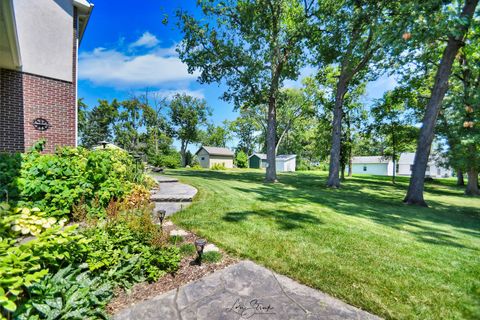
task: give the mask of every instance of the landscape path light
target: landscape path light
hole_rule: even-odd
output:
[[[196,260],[200,266],[201,264],[203,251],[206,243],[206,240],[204,239],[197,239],[196,241],[195,239],[195,244],[196,250],[198,255]]]

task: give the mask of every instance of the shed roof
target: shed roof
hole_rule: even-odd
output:
[[[277,161],[287,161],[293,158],[296,158],[296,155],[292,154],[290,155],[277,155],[276,158]]]
[[[228,156],[234,156],[234,154],[232,151],[227,148],[219,147],[215,147],[203,146],[194,154],[198,154],[203,148],[209,155]]]
[[[381,156],[361,156],[357,157],[353,157],[352,162],[355,164],[385,164],[390,162],[391,161],[390,158],[388,158]]]
[[[413,165],[415,156],[415,153],[401,153],[399,160],[399,164],[406,164]]]
[[[256,156],[262,160],[266,160],[267,159],[267,155],[266,154],[258,153],[254,153],[248,157],[250,158],[254,156]]]

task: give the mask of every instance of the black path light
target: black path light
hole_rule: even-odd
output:
[[[160,226],[163,227],[163,222],[165,218],[166,214],[166,210],[159,209],[156,213],[157,213],[157,217],[160,223]]]
[[[202,256],[204,248],[206,244],[206,240],[204,239],[196,239],[195,241],[195,245],[198,256],[197,256],[196,261],[200,266],[202,261]]]
[[[98,143],[103,146],[103,150],[104,148],[105,150],[108,143],[107,141],[103,140]]]

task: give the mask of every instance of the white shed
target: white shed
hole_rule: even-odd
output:
[[[427,177],[440,178],[445,178],[453,176],[453,169],[445,167],[441,164],[442,160],[440,156],[433,154],[429,158],[425,174]],[[414,163],[415,153],[401,153],[398,164],[398,175],[409,176],[412,174],[413,165]]]
[[[362,174],[381,175],[392,176],[394,168],[393,167],[393,161],[389,158],[381,156],[361,156],[359,157],[353,157],[352,162],[352,172],[355,174]]]
[[[294,172],[296,169],[296,155],[277,155],[276,160],[276,171],[279,172]]]

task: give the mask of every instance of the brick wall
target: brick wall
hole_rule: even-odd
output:
[[[23,80],[24,125],[24,140],[25,148],[27,149],[40,139],[45,138],[47,142],[44,152],[54,152],[56,146],[75,146],[76,141],[75,132],[76,128],[75,91],[74,84],[67,82],[23,73]],[[47,120],[51,126],[47,131],[40,131],[35,129],[32,123],[37,118],[43,118]]]
[[[22,73],[3,69],[0,69],[0,152],[6,152],[11,151],[16,152],[20,152],[24,151],[24,129],[23,106],[23,80]]]
[[[0,69],[0,152],[21,152],[25,151],[41,138],[45,138],[47,141],[44,152],[54,152],[57,146],[76,146],[76,117],[76,80],[78,25],[77,9],[74,7],[73,24],[73,45],[72,52],[73,66],[71,82],[59,80],[12,70]],[[51,127],[45,131],[36,130],[32,123],[37,118],[43,118],[47,120]]]

